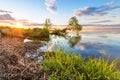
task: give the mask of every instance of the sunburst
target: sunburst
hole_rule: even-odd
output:
[[[15,27],[19,28],[23,28],[25,27],[21,24],[23,23],[16,23]]]

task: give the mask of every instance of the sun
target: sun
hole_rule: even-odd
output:
[[[25,27],[21,24],[23,23],[16,23],[15,27],[19,28],[23,28]]]

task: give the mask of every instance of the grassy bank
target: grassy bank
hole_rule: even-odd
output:
[[[109,60],[106,60],[102,58],[93,58],[95,59],[90,58],[86,60],[85,58],[80,57],[80,55],[74,54],[73,53],[69,55],[66,52],[62,51],[58,51],[56,52],[51,53],[49,51],[46,55],[45,53],[44,60],[42,61],[44,70],[45,70],[45,74],[48,79],[49,80],[119,80],[120,78],[120,71],[116,69],[116,67],[117,61],[115,60],[110,63],[109,64]]]
[[[46,38],[44,39],[49,38],[49,29],[45,28],[34,28],[30,29],[29,27],[29,29],[19,28],[15,28],[7,26],[0,26],[0,33],[1,31],[2,35],[6,35],[12,37],[10,36],[17,37],[21,37],[21,36],[25,38],[29,38],[27,37],[32,38],[41,39]]]

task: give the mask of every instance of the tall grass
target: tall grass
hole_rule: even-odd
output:
[[[104,58],[93,58],[95,59],[90,58],[86,60],[87,59],[83,58],[79,55],[73,53],[69,54],[68,55],[65,51],[61,50],[63,51],[50,52],[49,52],[45,54],[43,62],[42,62],[44,70],[45,70],[45,77],[49,78],[47,79],[50,80],[120,80],[120,71],[116,69],[116,67],[117,61],[115,60],[110,63],[109,64],[109,60],[105,60]]]

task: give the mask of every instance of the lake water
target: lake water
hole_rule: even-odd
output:
[[[96,30],[96,27],[93,31],[93,29],[86,28],[90,30],[85,30],[85,29],[81,32],[79,32],[79,35],[76,35],[76,32],[70,32],[65,36],[64,37],[62,36],[51,35],[50,37],[50,41],[48,41],[46,45],[42,47],[39,48],[40,50],[45,51],[53,51],[61,49],[59,48],[64,48],[65,51],[69,53],[73,52],[79,54],[84,57],[89,57],[87,56],[95,57],[93,56],[100,57],[98,56],[110,57],[112,59],[116,58],[120,59],[120,28],[118,27],[114,27],[110,28],[97,28]]]

